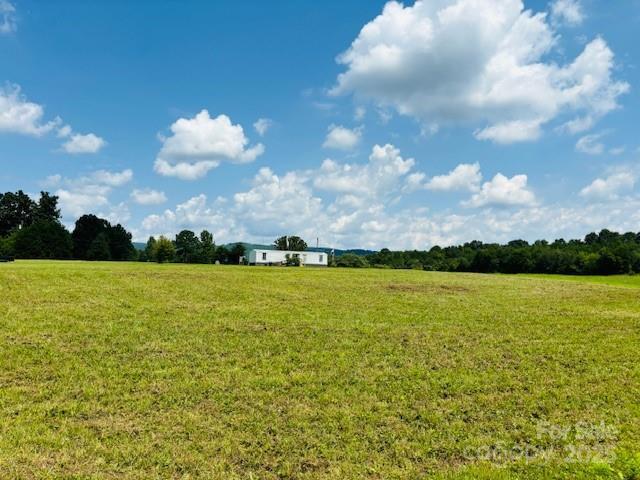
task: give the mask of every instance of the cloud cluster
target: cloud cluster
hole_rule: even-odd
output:
[[[451,244],[470,237],[487,239],[489,234],[498,236],[509,234],[509,219],[512,214],[525,223],[527,210],[537,211],[537,200],[528,186],[526,174],[508,178],[500,174],[481,185],[482,177],[479,164],[462,164],[445,174],[427,178],[426,174],[415,169],[416,163],[413,158],[404,158],[394,144],[374,145],[366,162],[343,163],[328,159],[315,169],[290,171],[281,175],[266,167],[261,168],[253,179],[251,187],[227,199],[219,198],[209,203],[205,195],[198,195],[162,213],[148,216],[136,232],[137,238],[143,239],[151,235],[174,233],[184,228],[199,230],[206,228],[217,234],[221,241],[238,240],[270,241],[283,232],[299,234],[308,239],[321,238],[323,243],[339,246],[363,246],[373,248],[388,246],[399,248],[425,248],[434,244]],[[418,189],[428,189],[434,192],[465,191],[471,195],[464,205],[475,209],[477,213],[455,214],[434,214],[424,207],[410,209],[399,207],[398,200]],[[481,227],[480,220],[492,223],[485,229]]]
[[[129,212],[126,204],[122,203],[115,205],[111,204],[109,197],[114,188],[122,187],[130,182],[133,178],[133,172],[129,168],[118,172],[114,172],[106,170],[98,170],[77,178],[66,178],[59,175],[49,176],[43,184],[49,188],[56,188],[55,193],[59,198],[62,215],[65,221],[73,221],[83,214],[94,213],[117,223],[123,222],[129,219]]]
[[[579,238],[588,232],[605,228],[618,231],[636,231],[640,216],[640,197],[617,198],[591,204],[515,205],[508,209],[485,208],[470,210],[465,213],[431,212],[425,208],[402,208],[394,211],[383,205],[377,204],[356,208],[345,208],[334,203],[326,204],[310,192],[306,192],[305,207],[298,210],[286,207],[290,195],[286,190],[295,191],[306,188],[302,176],[295,179],[304,185],[289,184],[272,198],[282,197],[286,202],[281,209],[277,201],[272,202],[267,213],[261,215],[258,202],[269,188],[260,189],[277,182],[272,173],[262,173],[258,189],[252,192],[253,203],[240,210],[234,203],[218,199],[208,203],[206,196],[198,195],[161,214],[148,216],[134,235],[139,240],[145,240],[150,235],[166,234],[172,235],[185,228],[197,231],[209,229],[219,242],[243,240],[269,243],[282,232],[296,233],[311,241],[319,236],[321,244],[342,247],[409,249],[425,249],[435,245],[443,246],[462,243],[475,239],[487,242],[505,242],[516,237],[532,240],[543,237],[552,240],[556,238]],[[256,216],[247,222],[243,215],[250,211]],[[288,215],[277,213],[287,211]]]
[[[208,230],[213,234],[215,239],[223,239],[242,238],[235,236],[238,232],[235,228],[234,219],[224,214],[221,206],[218,202],[208,205],[206,195],[201,194],[191,198],[185,202],[178,204],[174,210],[167,209],[163,213],[150,215],[143,219],[140,230],[134,230],[134,234],[141,240],[145,240],[150,235],[161,235],[172,236],[184,229],[190,229],[195,231]]]
[[[14,133],[39,137],[51,131],[59,125],[60,119],[44,122],[44,109],[41,105],[28,101],[22,93],[19,86],[10,84],[0,89],[0,132]]]
[[[59,117],[45,122],[43,106],[30,101],[22,94],[19,86],[10,84],[0,89],[0,132],[13,133],[37,137],[41,137],[55,130],[59,138],[69,138],[62,146],[63,151],[72,154],[96,153],[106,145],[106,141],[92,133],[86,135],[74,133],[70,125],[64,125]]]
[[[212,169],[216,168],[223,161],[228,161],[232,163],[246,163],[251,162],[264,152],[264,146],[260,143],[250,147],[248,140],[241,125],[232,123],[229,117],[223,114],[212,118],[207,110],[203,110],[192,118],[180,118],[169,127],[173,135],[161,139],[163,144],[157,156],[154,167],[155,171],[164,176],[171,176],[186,180],[193,180],[203,177]]]
[[[637,173],[629,169],[624,169],[612,173],[604,178],[597,178],[592,183],[585,187],[580,191],[580,195],[586,198],[600,200],[615,200],[619,198],[619,194],[627,192],[632,190],[637,180]]]
[[[387,3],[380,15],[364,26],[349,48],[337,58],[347,69],[340,74],[331,93],[337,95],[353,93],[360,98],[373,100],[379,107],[392,107],[400,114],[415,117],[431,128],[441,125],[460,124],[474,127],[476,138],[501,143],[509,143],[534,140],[541,136],[544,125],[570,115],[566,129],[578,130],[592,126],[598,118],[616,108],[618,97],[629,90],[629,84],[613,79],[614,55],[602,37],[593,39],[571,63],[560,65],[546,58],[557,46],[558,38],[545,13],[534,13],[525,9],[521,0],[456,0],[418,1],[409,7],[394,1]],[[574,22],[578,20],[576,2],[564,0],[554,3],[555,17]]]
[[[318,189],[335,193],[339,195],[338,201],[342,203],[360,204],[373,201],[380,202],[387,200],[390,194],[397,193],[415,164],[415,159],[403,159],[398,149],[389,143],[383,146],[375,145],[372,150],[367,163],[363,164],[339,163],[330,159],[324,161],[319,170],[309,172],[309,176],[313,178],[313,186]]]

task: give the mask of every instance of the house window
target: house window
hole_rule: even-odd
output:
[[[262,260],[265,261],[267,260],[267,252],[262,252]]]
[[[319,255],[319,262],[322,263],[323,261],[323,255]]]

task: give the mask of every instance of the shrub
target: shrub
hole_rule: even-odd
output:
[[[368,261],[363,257],[356,254],[350,253],[346,253],[337,258],[336,263],[337,267],[358,268],[364,268],[369,267]]]
[[[300,266],[301,264],[300,258],[297,256],[291,256],[290,254],[286,254],[285,259],[285,265],[288,266]]]

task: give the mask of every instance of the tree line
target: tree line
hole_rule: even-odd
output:
[[[139,251],[134,248],[131,234],[120,224],[113,225],[108,221],[91,214],[81,216],[75,223],[73,231],[69,232],[62,223],[57,196],[42,191],[37,202],[22,191],[0,193],[0,258],[105,260],[120,261],[131,260],[165,262],[238,264],[245,254],[245,246],[241,243],[217,246],[211,233],[205,230],[198,235],[187,229],[177,234],[173,240],[163,236],[149,238],[144,250]],[[606,230],[596,233],[591,233],[581,240],[558,239],[551,243],[541,239],[531,244],[524,240],[515,240],[506,244],[486,243],[475,241],[456,246],[444,247],[434,246],[430,250],[392,251],[386,248],[368,255],[344,254],[330,259],[330,266],[363,268],[367,267],[489,273],[539,273],[581,275],[602,275],[640,273],[640,233],[629,232],[622,234]],[[308,245],[302,238],[294,236],[284,236],[275,240],[273,247],[282,250],[305,251]]]
[[[238,264],[245,256],[245,246],[241,243],[236,243],[229,246],[222,245],[216,246],[213,235],[205,229],[198,236],[190,230],[183,230],[176,235],[174,241],[162,235],[157,239],[153,236],[149,238],[144,250],[139,253],[138,261],[153,261],[161,263],[169,262],[182,263],[193,263],[210,264],[214,263],[227,264]]]
[[[157,240],[151,236],[144,251],[137,251],[132,242],[132,235],[120,224],[113,225],[108,221],[93,214],[83,215],[75,222],[73,231],[69,232],[61,222],[61,214],[58,205],[58,197],[47,192],[41,192],[37,202],[22,191],[0,193],[0,259],[20,258],[25,259],[66,259],[116,261],[143,261],[197,263],[237,263],[244,254],[244,246],[240,243],[228,247],[215,245],[212,234],[204,230],[199,237],[189,230],[183,230],[172,240],[162,236]]]
[[[486,243],[474,241],[457,246],[443,247],[435,246],[427,251],[391,251],[387,249],[361,257],[351,254],[340,256],[336,261],[338,266],[413,269],[458,272],[501,273],[536,273],[582,275],[603,275],[640,273],[640,233],[629,232],[622,234],[604,229],[598,233],[590,233],[582,240],[569,240],[559,239],[550,243],[544,240],[540,240],[530,243],[524,240],[514,240],[506,244]]]
[[[120,224],[113,225],[109,222],[94,215],[83,215],[76,221],[74,230],[70,233],[60,221],[61,215],[58,206],[58,197],[47,192],[41,192],[37,202],[22,191],[0,193],[0,257],[9,258],[42,259],[62,259],[107,260],[121,261],[134,259],[136,255],[131,239],[131,234]]]

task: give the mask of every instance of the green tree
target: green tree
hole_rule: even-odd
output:
[[[15,193],[12,192],[0,193],[0,236],[7,236],[12,230],[20,229],[33,223],[35,217],[36,207],[36,203],[26,194],[21,190]]]
[[[40,194],[40,198],[36,207],[35,208],[35,216],[37,220],[59,222],[61,215],[60,209],[58,207],[58,196],[52,195],[47,192],[41,191]]]
[[[15,256],[19,258],[66,259],[72,256],[72,245],[71,235],[58,221],[42,220],[34,223],[15,232],[14,249]]]
[[[104,261],[110,260],[111,258],[108,235],[107,232],[100,232],[94,239],[87,250],[85,259],[89,260]]]
[[[278,250],[300,251],[304,251],[307,249],[307,245],[305,241],[301,238],[297,236],[283,236],[278,238],[274,242],[274,247]]]
[[[175,242],[175,260],[184,263],[195,263],[200,252],[200,241],[193,231],[188,230],[184,230],[176,235]]]
[[[153,236],[150,236],[147,242],[144,250],[141,254],[139,258],[140,261],[154,261],[154,254],[155,250],[156,240]]]
[[[15,237],[18,232],[17,230],[12,233],[4,237],[0,237],[0,258],[5,257],[3,258],[10,257],[15,257]]]
[[[173,261],[175,254],[175,248],[173,242],[164,236],[160,236],[155,243],[154,247],[154,251],[152,257],[156,262],[161,263],[169,262]]]
[[[245,254],[245,246],[241,243],[235,243],[230,247],[228,254],[228,263],[233,264],[238,264],[241,256],[242,258]]]
[[[108,238],[106,234],[110,225],[106,220],[99,218],[94,215],[91,214],[82,216],[76,221],[74,231],[72,232],[73,248],[74,257],[78,259],[88,259],[88,251],[94,241],[101,233],[105,233],[105,237],[108,245]]]
[[[131,259],[135,250],[131,240],[133,236],[122,225],[118,224],[114,226],[108,224],[107,231],[111,259],[117,261],[125,261]]]
[[[212,234],[206,230],[203,230],[200,235],[200,244],[199,261],[203,263],[213,263],[215,260],[215,254],[216,248],[214,240]]]
[[[215,251],[214,262],[218,262],[224,264],[230,263],[229,262],[229,250],[223,245],[221,245],[217,247]]]

